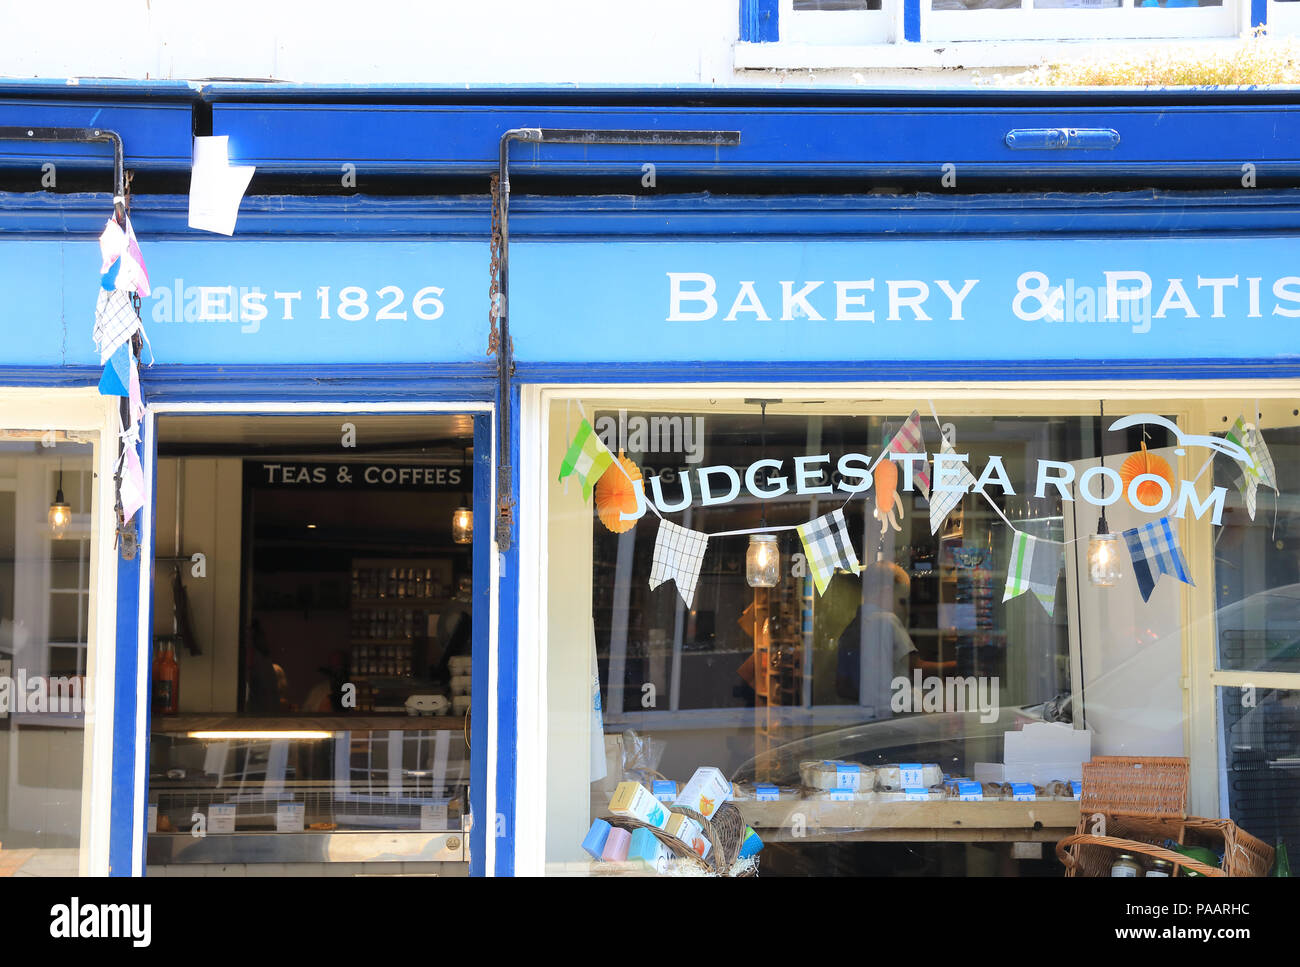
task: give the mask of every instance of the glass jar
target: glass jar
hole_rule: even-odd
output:
[[[1152,863],[1151,867],[1145,874],[1146,877],[1172,877],[1173,871],[1173,863],[1162,859],[1155,859]]]
[[[776,536],[771,534],[753,534],[750,538],[749,547],[746,556],[746,579],[751,588],[768,588],[775,587],[779,579],[780,558]]]
[[[1111,868],[1111,877],[1139,877],[1143,875],[1142,868],[1134,855],[1127,853],[1120,853],[1113,862]]]

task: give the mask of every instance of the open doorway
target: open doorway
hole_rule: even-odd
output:
[[[464,830],[469,809],[471,681],[474,611],[474,416],[466,414],[351,414],[327,416],[166,415],[158,417],[149,860],[152,868],[173,864],[285,863],[285,872],[307,872],[302,863],[387,864],[384,872],[462,871],[467,855]]]

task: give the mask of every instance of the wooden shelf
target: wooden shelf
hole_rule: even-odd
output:
[[[964,842],[995,841],[1056,841],[1076,829],[1080,809],[1078,801],[995,802],[838,802],[815,800],[791,800],[774,802],[741,801],[737,803],[746,822],[766,841],[941,841]],[[799,837],[793,834],[795,814],[801,816]]]
[[[396,715],[378,715],[373,713],[278,716],[245,716],[217,713],[185,713],[172,716],[154,716],[151,723],[151,732],[170,734],[198,731],[413,731],[463,730],[464,715],[422,716]]]

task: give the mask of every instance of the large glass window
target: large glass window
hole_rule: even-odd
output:
[[[1236,673],[1269,673],[1253,694],[1281,722],[1300,679],[1287,652],[1296,616],[1286,617],[1300,561],[1287,487],[1300,477],[1294,400],[1280,393],[1258,400],[1069,393],[1010,399],[862,392],[793,393],[775,388],[745,397],[666,401],[556,397],[546,408],[547,867],[550,872],[633,871],[647,867],[599,861],[582,848],[597,821],[637,818],[630,782],[672,810],[697,770],[717,769],[746,824],[763,842],[763,873],[1058,874],[1051,844],[1075,829],[1082,764],[1094,755],[1184,756],[1192,761],[1191,811],[1201,816],[1229,816],[1266,841],[1288,833],[1300,810],[1288,788],[1294,748],[1244,749],[1240,711],[1218,692]],[[1263,755],[1246,794],[1232,777]],[[1259,820],[1265,798],[1277,816]],[[1260,475],[1266,448],[1273,472]]]
[[[0,430],[0,875],[76,875],[83,867],[83,804],[88,751],[86,724],[91,695],[88,669],[94,589],[93,570],[98,480],[93,468],[96,434],[61,431]]]

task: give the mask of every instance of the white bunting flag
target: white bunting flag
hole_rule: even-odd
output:
[[[682,599],[689,608],[692,604],[704,555],[710,537],[706,534],[684,528],[665,520],[661,520],[656,538],[649,584],[652,591],[668,580],[673,580]]]

